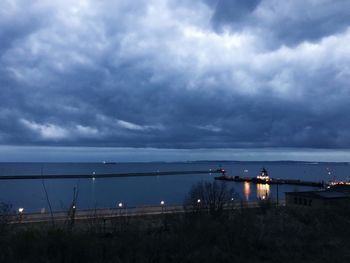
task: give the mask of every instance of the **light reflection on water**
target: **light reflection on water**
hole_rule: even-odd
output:
[[[262,200],[266,200],[270,195],[270,185],[268,184],[256,184],[256,187],[257,199]]]
[[[244,182],[244,193],[246,201],[249,201],[250,199],[250,182]]]
[[[270,197],[271,192],[270,189],[270,185],[266,184],[256,184],[256,197],[259,200],[265,200]],[[243,184],[243,188],[244,196],[246,201],[253,201],[255,198],[251,198],[251,183],[249,182],[244,182]]]

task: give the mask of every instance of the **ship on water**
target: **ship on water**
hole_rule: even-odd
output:
[[[103,164],[108,165],[113,165],[118,163],[116,162],[115,162],[103,161]]]
[[[272,181],[271,180],[271,179],[268,174],[268,173],[264,166],[263,168],[260,173],[261,174],[258,174],[255,178],[251,178],[251,180],[253,183],[266,184]]]

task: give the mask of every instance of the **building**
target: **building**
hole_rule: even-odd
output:
[[[346,205],[350,205],[350,186],[341,185],[337,185],[325,190],[314,191],[294,192],[286,192],[285,194],[286,206],[291,207],[306,207],[319,209],[320,208],[332,208]]]

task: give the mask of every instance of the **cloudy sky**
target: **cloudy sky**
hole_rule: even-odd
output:
[[[350,2],[346,0],[141,0],[94,0],[1,0],[0,7],[0,145],[2,154],[10,147],[15,152],[43,147],[74,149],[93,147],[97,149],[178,149],[198,151],[198,149],[258,149],[286,149],[319,151],[347,151],[350,147]]]

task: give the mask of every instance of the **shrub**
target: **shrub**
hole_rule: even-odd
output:
[[[10,221],[12,214],[13,216],[12,205],[1,202],[0,203],[0,233],[2,233],[7,229],[8,223]]]

